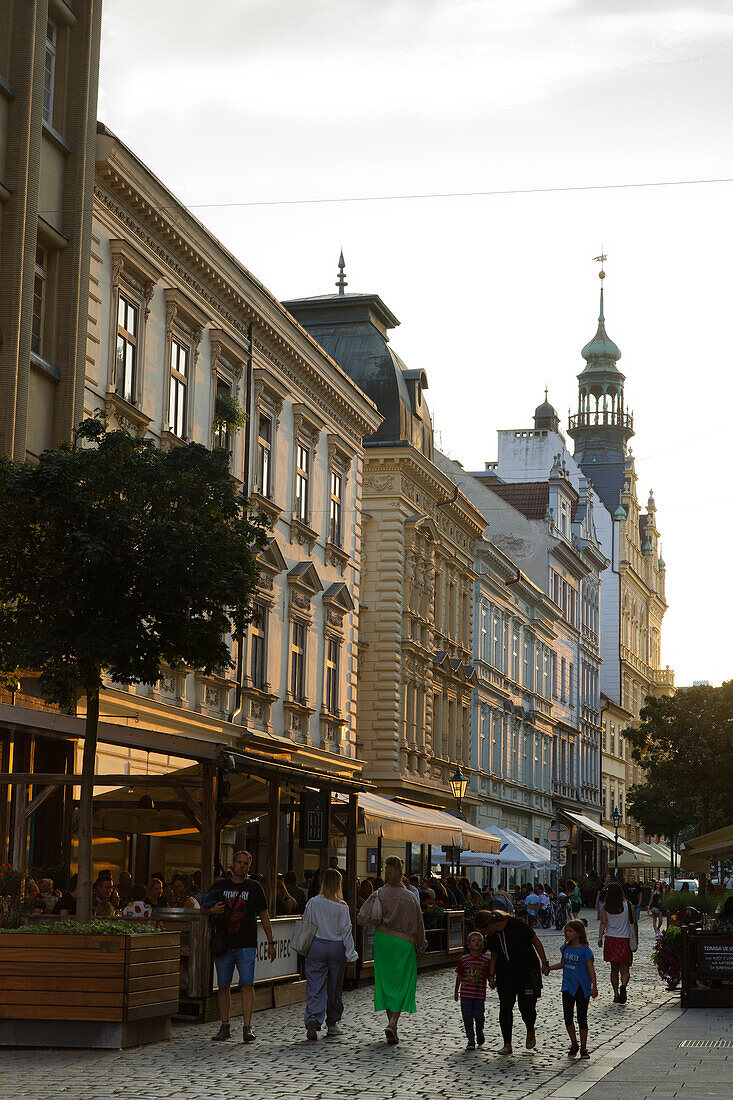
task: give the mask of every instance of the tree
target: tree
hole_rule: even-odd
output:
[[[633,816],[650,832],[679,835],[681,828],[663,830],[650,827],[656,821],[667,820],[693,826],[695,831],[704,832],[725,822],[726,813],[730,817],[730,792],[733,788],[733,680],[718,688],[702,686],[679,691],[672,696],[648,697],[641,711],[639,726],[625,729],[623,733],[632,746],[632,757],[646,773],[646,785],[632,788],[630,807]]]
[[[193,443],[164,452],[150,440],[141,440],[121,431],[108,431],[104,418],[83,421],[72,442],[42,453],[37,466],[0,461],[0,669],[36,669],[46,699],[72,708],[80,695],[86,696],[86,718],[79,817],[79,920],[88,920],[91,912],[93,783],[102,676],[122,684],[158,682],[162,663],[174,668],[184,664],[209,674],[232,666],[227,636],[246,623],[257,574],[256,555],[266,541],[262,527],[247,518],[246,501],[229,474],[227,455]]]

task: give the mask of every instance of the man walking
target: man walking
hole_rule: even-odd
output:
[[[639,920],[640,914],[642,887],[641,883],[636,881],[634,873],[631,872],[625,885],[624,890],[624,894],[633,907],[635,912],[637,921]]]
[[[212,916],[221,918],[225,936],[226,950],[215,958],[218,986],[218,997],[221,1021],[220,1029],[212,1038],[216,1041],[228,1040],[231,1034],[229,1021],[231,1002],[230,989],[234,968],[236,964],[242,996],[243,1018],[243,1042],[250,1042],[254,1040],[251,1024],[254,1001],[254,979],[257,948],[257,917],[261,919],[268,941],[268,958],[274,962],[276,951],[266,900],[260,883],[249,875],[252,859],[250,853],[241,850],[234,855],[231,877],[217,878],[203,899],[202,908]]]

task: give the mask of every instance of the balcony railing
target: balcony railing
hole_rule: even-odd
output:
[[[598,409],[590,411],[583,411],[571,416],[569,422],[570,429],[599,426],[617,427],[633,431],[633,414],[623,411],[608,409]]]
[[[674,687],[674,670],[667,668],[665,669],[652,669],[652,678],[655,685]]]

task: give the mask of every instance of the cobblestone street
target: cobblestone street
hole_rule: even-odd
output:
[[[572,1062],[566,1057],[567,1039],[562,1019],[559,972],[548,976],[539,1006],[536,1051],[525,1052],[523,1027],[515,1027],[515,1054],[508,1058],[499,1055],[498,1006],[495,994],[487,1001],[487,1045],[482,1051],[466,1052],[458,1007],[453,1000],[453,970],[423,974],[418,981],[418,1013],[402,1020],[400,1045],[391,1049],[384,1043],[382,1015],[373,1013],[371,987],[346,994],[342,1036],[308,1043],[303,1027],[303,1005],[293,1005],[254,1016],[255,1044],[243,1046],[239,1019],[233,1020],[233,1040],[220,1045],[209,1041],[217,1025],[175,1025],[171,1042],[125,1052],[17,1050],[3,1051],[0,1096],[40,1099],[72,1096],[83,1100],[187,1098],[191,1100],[243,1096],[258,1100],[331,1100],[337,1096],[365,1100],[427,1100],[476,1098],[491,1089],[502,1098],[580,1095],[597,1081],[593,1062],[623,1047],[625,1057],[662,1026],[660,1008],[678,1002],[678,994],[667,994],[649,959],[653,943],[650,919],[644,915],[627,1005],[613,1005],[607,964],[597,960],[599,995],[589,1012],[591,1062]],[[541,932],[550,962],[559,960],[561,933]],[[586,910],[593,951],[598,919]]]

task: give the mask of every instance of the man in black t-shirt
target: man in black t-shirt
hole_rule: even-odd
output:
[[[257,917],[261,919],[268,941],[268,956],[272,962],[277,957],[265,895],[259,882],[249,876],[252,858],[248,851],[235,852],[231,877],[216,879],[202,901],[202,908],[220,921],[225,935],[226,950],[215,958],[221,1025],[213,1040],[220,1041],[230,1038],[230,989],[234,968],[236,964],[242,994],[243,1016],[243,1042],[249,1042],[255,1038],[251,1028],[251,1021],[254,1004],[254,978],[257,947]]]
[[[624,893],[627,899],[634,908],[637,920],[639,921],[642,889],[641,883],[637,882],[633,873],[630,873],[628,880],[624,887]]]

